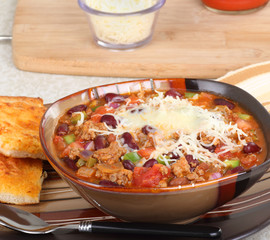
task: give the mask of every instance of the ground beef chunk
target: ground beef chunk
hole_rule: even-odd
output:
[[[139,146],[140,147],[144,147],[146,143],[148,140],[147,134],[146,136],[144,133],[143,133],[139,131],[136,132],[137,137],[136,141]]]
[[[198,182],[202,182],[206,180],[205,179],[203,176],[208,169],[209,169],[209,165],[206,163],[200,163],[200,165],[195,168],[194,172],[187,174],[187,179],[194,183]]]
[[[102,171],[98,169],[96,172],[96,177],[100,178],[102,180],[108,180],[116,183],[119,185],[124,185],[122,186],[130,185],[132,181],[133,177],[133,172],[129,170],[125,169],[122,169],[116,172],[112,173],[102,172]]]
[[[238,115],[228,108],[227,106],[223,105],[219,105],[215,107],[217,108],[216,109],[221,112],[225,119],[229,122],[234,122],[232,123],[237,122],[235,121],[239,118]]]
[[[122,147],[119,146],[117,142],[113,142],[106,148],[100,149],[94,152],[93,157],[99,160],[99,162],[107,163],[108,164],[112,164],[118,162],[119,162],[119,158],[126,153],[126,149]]]
[[[109,175],[109,179],[110,181],[118,183],[120,185],[127,185],[131,184],[133,176],[133,172],[129,170],[125,169],[124,169],[119,172]]]
[[[169,171],[168,167],[162,165],[159,170],[163,176],[168,174],[169,172]]]
[[[196,167],[195,171],[193,171],[199,175],[199,176],[203,176],[208,169],[209,169],[209,165],[208,164],[203,162],[204,163],[200,163],[200,165]]]
[[[241,164],[248,166],[254,164],[257,160],[257,158],[255,154],[252,154],[248,155],[242,158],[241,160]]]
[[[179,177],[183,177],[190,173],[190,164],[189,166],[187,159],[186,161],[185,157],[183,157],[171,166],[173,172],[175,176]]]
[[[191,181],[193,183],[200,182],[204,182],[205,180],[205,179],[197,174],[198,173],[193,172],[191,174],[190,172],[187,176],[187,179]]]
[[[196,181],[199,177],[197,173],[193,172],[191,174],[190,172],[187,176],[187,179],[191,181]]]
[[[166,187],[168,186],[168,185],[166,180],[161,180],[158,185],[158,187],[163,187],[161,188]]]
[[[86,140],[93,140],[96,136],[100,134],[99,132],[92,131],[92,129],[106,131],[107,129],[104,124],[105,123],[99,123],[101,122],[96,123],[89,120],[90,121],[86,121],[83,125],[81,135],[81,139]]]
[[[71,147],[70,150],[69,155],[68,155],[70,159],[71,159],[75,160],[80,154],[80,153],[83,149],[84,148],[75,147]]]
[[[201,132],[198,137],[199,137],[202,142],[206,144],[210,144],[212,143],[214,145],[218,145],[220,142],[220,140],[216,139],[214,142],[215,137],[211,136],[207,136],[204,132]]]

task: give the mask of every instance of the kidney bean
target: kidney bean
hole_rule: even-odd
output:
[[[56,135],[61,136],[67,135],[69,131],[69,127],[68,124],[64,123],[62,124],[61,124],[57,127],[56,131]]]
[[[134,150],[138,150],[139,148],[137,144],[133,141],[126,144],[130,147],[128,148],[130,148]]]
[[[169,182],[169,186],[174,186],[185,185],[189,184],[189,182],[187,178],[185,177],[176,177],[178,178],[174,178]]]
[[[119,103],[124,102],[126,97],[118,94],[112,93],[107,93],[105,96],[105,100],[108,104],[110,102]]]
[[[186,159],[189,164],[192,168],[196,168],[200,163],[197,159],[194,159],[192,155],[189,154],[185,156]]]
[[[232,169],[231,168],[228,172],[227,170],[227,174],[232,174],[242,172],[246,171],[245,170],[242,166],[237,166],[239,167],[236,167]]]
[[[231,108],[231,110],[235,108],[235,104],[226,100],[221,98],[216,98],[218,99],[214,99],[214,104],[217,105],[222,105],[227,106],[230,110]]]
[[[178,153],[170,152],[166,154],[170,159],[178,159],[181,157],[177,154]]]
[[[256,153],[261,151],[261,149],[257,144],[253,142],[248,142],[250,143],[246,143],[248,144],[244,146],[243,151],[243,152],[248,154],[251,153]]]
[[[121,186],[116,183],[109,180],[101,180],[100,179],[99,184],[106,187],[118,187]]]
[[[86,110],[87,108],[87,106],[83,104],[82,105],[78,105],[74,107],[73,107],[67,111],[67,113],[70,117],[72,114],[72,113],[77,112],[81,112]]]
[[[107,125],[113,127],[111,128],[116,128],[118,124],[117,123],[116,118],[115,120],[114,116],[110,115],[106,115],[106,114],[102,116],[100,121],[106,123]]]
[[[202,146],[206,149],[207,149],[212,153],[214,153],[216,148],[216,146],[214,145],[210,145],[212,146],[207,147],[209,146]]]
[[[122,134],[122,138],[124,139],[124,143],[126,143],[128,141],[132,141],[133,139],[132,135],[128,132],[126,132]]]
[[[77,169],[78,171],[78,167],[76,165],[76,160],[71,159],[67,156],[62,159],[67,166],[71,169],[76,171]]]
[[[94,139],[95,149],[96,150],[102,149],[107,147],[107,142],[105,136],[101,135],[99,135]]]
[[[155,159],[150,159],[144,163],[143,167],[151,168],[152,167],[159,162]]]
[[[127,144],[129,148],[136,150],[140,149],[139,148],[137,144],[135,142],[132,136],[129,132],[126,132],[122,134],[122,137],[124,141],[124,144]]]
[[[128,160],[123,160],[122,163],[125,169],[127,169],[133,171],[135,167],[134,163],[132,161]]]
[[[153,127],[149,125],[146,125],[142,128],[142,132],[146,135],[148,135],[151,131],[151,133],[156,132],[156,129]]]
[[[175,89],[171,89],[169,90],[165,93],[165,97],[170,96],[174,98],[180,97],[179,98],[181,99],[182,98],[182,94],[175,90]]]

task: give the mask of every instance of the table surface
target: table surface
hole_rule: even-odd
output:
[[[86,76],[55,75],[51,74],[44,74],[20,71],[14,66],[12,58],[12,51],[11,40],[0,41],[0,95],[19,96],[42,97],[45,103],[51,103],[58,99],[76,91],[101,84],[125,81],[123,80],[130,80],[126,78],[118,78]],[[17,0],[10,0],[8,1],[0,1],[0,35],[11,35],[12,31],[13,18]],[[244,239],[246,240],[266,240],[270,239],[270,225],[255,234]],[[0,235],[0,239],[7,239],[4,234]],[[265,210],[269,212],[269,209]]]
[[[13,55],[14,63],[19,69],[33,72],[111,77],[124,77],[175,78],[182,74],[187,78],[218,78],[226,73],[247,65],[269,60],[270,52],[269,38],[270,4],[263,9],[252,14],[230,16],[223,14],[215,14],[207,10],[199,0],[169,0],[160,11],[152,42],[143,47],[138,48],[134,51],[112,51],[96,46],[93,40],[85,14],[79,7],[76,0],[60,0],[56,2],[52,0],[20,0],[17,5],[13,28]]]

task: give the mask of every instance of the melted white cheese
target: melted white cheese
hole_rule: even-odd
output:
[[[209,121],[209,117],[207,113],[203,111],[200,111],[195,107],[191,105],[181,104],[183,102],[180,100],[171,109],[171,103],[169,102],[160,106],[161,107],[153,108],[150,106],[143,106],[143,111],[136,113],[132,113],[132,111],[123,112],[118,114],[119,116],[123,118],[126,125],[130,131],[136,131],[136,129],[144,127],[145,125],[149,125],[158,129],[162,132],[164,136],[168,137],[174,132],[180,130],[188,134],[195,131],[200,131],[204,129],[209,129],[210,126]]]

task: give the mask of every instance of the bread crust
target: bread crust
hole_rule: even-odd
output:
[[[19,97],[4,96],[0,96],[0,152],[6,156],[14,157],[19,158],[33,158],[46,159],[41,146],[39,136],[39,125],[42,117],[46,109],[43,104],[43,100],[41,98]]]
[[[42,186],[43,179],[42,160],[38,159],[23,158],[25,159],[17,158],[7,157],[1,154],[0,155],[0,202],[19,205],[34,204],[39,202],[40,193]]]

